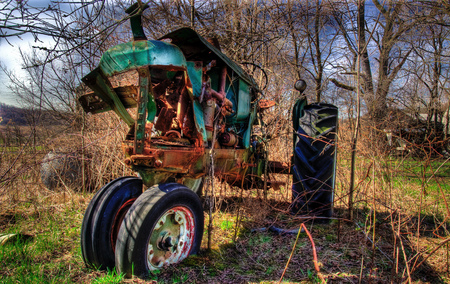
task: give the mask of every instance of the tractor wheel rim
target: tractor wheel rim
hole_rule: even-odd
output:
[[[132,199],[127,200],[118,210],[113,222],[111,229],[110,239],[112,248],[112,250],[115,254],[115,247],[119,230],[122,223],[124,219],[126,214],[134,202],[135,202],[136,198],[132,198]]]
[[[182,206],[178,206],[168,210],[159,218],[154,227],[149,238],[147,246],[147,263],[149,270],[156,270],[161,268],[166,265],[177,263],[186,258],[189,254],[192,248],[194,242],[195,224],[193,214],[188,208]]]

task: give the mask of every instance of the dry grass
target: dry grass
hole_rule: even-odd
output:
[[[325,225],[308,219],[305,224],[311,233],[317,250],[320,273],[329,283],[400,283],[409,281],[415,283],[443,283],[449,281],[448,219],[450,215],[447,204],[450,188],[450,167],[447,160],[433,156],[426,156],[419,158],[387,155],[380,149],[374,150],[369,135],[363,138],[358,150],[354,220],[348,220],[347,213],[350,157],[347,130],[341,126],[335,198],[335,219]],[[19,232],[34,236],[29,240],[0,247],[0,257],[4,264],[0,270],[0,279],[4,282],[99,282],[122,281],[126,283],[145,283],[139,279],[123,280],[111,273],[86,269],[83,263],[79,245],[81,219],[93,193],[79,191],[79,187],[50,191],[43,187],[39,179],[39,163],[46,152],[62,145],[69,148],[80,149],[80,135],[67,133],[49,140],[36,151],[23,146],[20,151],[8,152],[3,146],[0,192],[0,232]],[[261,190],[241,191],[216,181],[211,251],[207,250],[207,229],[206,225],[200,256],[191,257],[182,263],[154,274],[151,280],[163,283],[278,283],[295,242],[295,235],[279,235],[260,229],[275,225],[290,229],[299,227],[302,221],[287,213],[291,197],[289,177],[273,176],[288,183],[276,191],[270,189],[267,200]],[[100,115],[90,119],[84,138],[91,188],[96,189],[115,177],[130,174],[129,170],[122,164],[119,147],[124,127],[115,119],[104,120]],[[311,245],[306,235],[302,232],[284,278],[285,283],[320,282],[314,269]],[[286,140],[270,154],[272,159],[288,160],[291,146]],[[205,211],[205,225],[209,217]]]

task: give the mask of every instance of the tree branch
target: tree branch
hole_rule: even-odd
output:
[[[331,78],[330,81],[336,86],[343,89],[355,92],[356,88],[345,84],[336,80],[337,79]]]

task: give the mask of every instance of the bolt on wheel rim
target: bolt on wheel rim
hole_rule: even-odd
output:
[[[193,245],[194,239],[195,226],[193,214],[187,207],[178,206],[166,211],[157,221],[149,238],[147,246],[147,265],[150,270],[154,270],[159,269],[165,265],[171,264],[179,262],[187,257]]]

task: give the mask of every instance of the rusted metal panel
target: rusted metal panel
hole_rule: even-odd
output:
[[[112,110],[112,108],[104,101],[95,94],[95,92],[89,92],[79,97],[79,101],[81,105],[86,113],[91,113],[95,114]],[[129,108],[136,107],[137,103],[135,95],[137,92],[137,87],[133,86],[126,86],[114,88],[114,91],[117,95],[125,108]]]
[[[257,88],[255,82],[236,64],[191,29],[182,29],[166,36],[172,40],[172,44],[166,42],[150,40],[137,40],[112,47],[102,56],[99,66],[82,80],[94,91],[81,97],[80,101],[86,110],[95,113],[112,109],[130,126],[130,130],[123,144],[123,150],[126,156],[125,163],[138,172],[147,186],[170,180],[180,180],[185,177],[196,179],[207,173],[210,167],[214,167],[217,175],[221,175],[228,182],[237,186],[243,185],[247,174],[261,175],[264,161],[255,159],[255,149],[250,147],[252,128],[257,112],[257,102],[252,103]],[[125,109],[129,107],[136,107],[136,122]],[[212,147],[213,160],[209,152]],[[140,37],[140,30],[135,34]]]
[[[139,77],[139,85],[138,102],[137,115],[135,127],[134,144],[134,154],[142,154],[144,147],[144,141],[146,133],[146,128],[145,128],[147,120],[153,121],[156,114],[156,108],[153,96],[148,94],[151,89],[151,82],[150,73],[148,67],[144,67],[138,69]],[[147,109],[148,111],[148,119],[147,116]]]
[[[97,96],[98,96],[111,107],[111,109],[115,111],[118,116],[123,120],[130,126],[134,125],[134,120],[127,111],[122,102],[115,92],[110,82],[107,77],[100,68],[96,68],[90,73],[82,79],[85,84],[94,91]]]
[[[195,166],[200,158],[202,158],[204,154],[204,148],[171,147],[157,148],[148,146],[144,148],[143,153],[139,154],[132,154],[134,147],[124,144],[123,147],[124,151],[127,155],[125,162],[127,165],[134,166],[148,167],[149,170],[168,171],[178,173],[186,173],[190,171],[195,172]],[[199,171],[204,170],[200,168]]]

